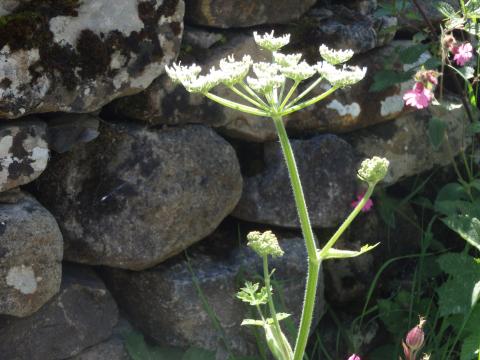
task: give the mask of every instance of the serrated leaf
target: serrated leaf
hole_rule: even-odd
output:
[[[470,313],[471,307],[471,296],[475,285],[480,279],[480,268],[471,257],[466,254],[454,253],[448,253],[437,258],[442,270],[451,276],[437,291],[439,298],[439,312],[441,316],[446,316],[458,314],[465,316]]]
[[[321,255],[322,259],[325,260],[330,259],[351,258],[359,256],[371,250],[380,244],[381,243],[378,243],[374,245],[368,245],[368,244],[361,247],[360,251],[345,250],[330,248],[325,254]]]
[[[443,1],[440,1],[437,5],[437,10],[444,15],[444,17],[448,18],[455,17],[457,12],[453,7],[452,5]]]
[[[181,359],[182,360],[215,360],[215,352],[210,351],[198,348],[189,348],[185,353]]]
[[[440,119],[436,117],[432,117],[429,122],[428,127],[428,134],[430,142],[432,146],[435,150],[438,150],[442,144],[444,140],[445,136],[445,131],[447,127],[447,125]]]
[[[415,44],[417,45],[410,46],[404,49],[399,52],[399,57],[400,61],[404,64],[412,64],[416,62],[420,57],[428,48],[428,45],[424,44]]]
[[[480,220],[476,218],[469,215],[452,215],[442,220],[449,228],[459,234],[463,239],[476,248],[480,251]]]
[[[374,81],[369,90],[371,92],[377,92],[382,91],[394,85],[410,80],[412,78],[414,71],[403,72],[399,72],[392,70],[381,70],[374,75]]]
[[[463,187],[458,183],[449,183],[442,188],[438,193],[435,202],[435,211],[445,215],[453,215],[457,214],[460,207],[460,203],[468,200],[468,196]]]

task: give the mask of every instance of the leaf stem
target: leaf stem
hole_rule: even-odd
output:
[[[253,115],[264,117],[270,115],[266,112],[256,108],[240,104],[221,97],[216,95],[208,92],[204,94],[204,95],[213,101],[214,101],[224,106],[240,111]]]

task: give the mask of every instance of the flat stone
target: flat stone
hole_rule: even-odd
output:
[[[88,114],[62,114],[48,121],[48,136],[50,148],[58,153],[63,153],[69,151],[76,145],[80,143],[86,143],[95,139],[99,135],[99,131],[98,131],[100,119],[96,116]]]
[[[159,344],[178,347],[187,347],[194,346],[214,350],[218,350],[224,347],[222,338],[227,341],[227,346],[233,353],[238,355],[257,354],[258,348],[251,329],[240,325],[244,317],[253,317],[247,313],[247,306],[234,296],[246,280],[257,282],[262,271],[262,261],[252,250],[243,245],[238,246],[238,240],[235,235],[225,238],[217,232],[212,237],[189,251],[189,260],[177,257],[148,270],[137,272],[132,272],[116,269],[106,269],[105,278],[121,307],[136,326],[146,335]],[[285,252],[284,256],[270,261],[270,269],[275,268],[275,301],[279,304],[278,309],[293,314],[293,323],[294,329],[298,324],[302,305],[307,267],[305,246],[302,238],[291,236],[279,238],[280,244]],[[318,291],[315,324],[324,311],[323,282],[321,275]],[[196,287],[198,284],[204,299],[217,318],[224,335],[220,334],[208,313]],[[288,335],[286,323],[285,319],[283,327]]]
[[[53,158],[49,168],[38,181],[36,188],[42,201],[57,218],[65,240],[65,258],[71,261],[96,265],[105,265],[135,270],[144,269],[155,265],[174,255],[213,232],[217,225],[233,210],[241,194],[242,184],[238,161],[234,149],[212,130],[202,126],[150,130],[134,124],[116,125],[103,124],[100,129],[100,137],[87,144],[80,143],[71,151]]]
[[[28,317],[20,319],[5,316],[0,318],[0,349],[3,360],[30,360],[63,359],[76,355],[86,348],[99,343],[109,338],[118,319],[118,312],[115,302],[99,278],[89,269],[65,265],[61,288],[59,293],[39,311]]]
[[[57,293],[60,287],[63,250],[62,235],[54,218],[46,209],[31,196],[20,192],[11,193],[7,192],[0,195],[0,314],[24,317],[32,314],[38,310],[53,296]]]
[[[389,185],[393,184],[404,178],[416,175],[438,166],[445,166],[451,164],[451,157],[445,141],[437,151],[431,144],[429,138],[428,124],[432,117],[436,117],[446,124],[446,131],[453,156],[457,155],[469,145],[472,140],[464,136],[464,131],[469,122],[463,107],[449,111],[439,106],[430,106],[428,109],[414,112],[403,115],[394,121],[352,133],[348,136],[348,140],[359,154],[365,157],[371,157],[377,155],[385,157],[390,161],[389,172],[383,182]],[[461,104],[460,99],[447,96],[446,100],[455,104]]]
[[[26,184],[37,178],[46,168],[49,158],[49,152],[46,133],[46,125],[43,121],[37,120],[28,120],[14,123],[0,125],[0,192]]]
[[[186,0],[186,11],[185,15],[187,23],[198,25],[221,28],[248,27],[255,25],[268,24],[285,24],[298,19],[302,15],[313,5],[315,4],[315,0],[298,0],[294,2],[287,0],[260,0],[252,2],[247,2],[240,0]]]
[[[350,203],[356,188],[356,171],[355,164],[356,160],[352,147],[343,140],[334,135],[319,135],[307,140],[291,140],[305,195],[312,225],[316,227],[331,227],[340,223],[346,216],[350,208]],[[242,197],[233,213],[234,216],[243,220],[259,223],[294,228],[299,228],[298,217],[288,174],[279,143],[267,143],[264,147],[264,169],[255,175],[245,178]]]
[[[116,98],[137,93],[146,88],[153,80],[164,72],[164,66],[176,58],[179,50],[183,27],[184,0],[163,1],[159,0],[88,0],[78,1],[61,2],[58,6],[48,6],[39,1],[24,1],[21,5],[11,8],[13,12],[4,16],[0,41],[0,118],[15,118],[32,113],[55,112],[92,112]],[[8,8],[2,7],[4,15]]]
[[[111,338],[108,340],[99,344],[93,346],[85,350],[79,354],[69,359],[70,360],[129,360],[131,359],[126,349],[123,341],[120,337],[116,336]]]

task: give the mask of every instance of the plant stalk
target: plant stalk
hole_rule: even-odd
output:
[[[305,294],[300,324],[297,336],[294,352],[294,360],[302,360],[307,343],[313,316],[317,286],[321,264],[317,256],[317,248],[309,217],[304,195],[297,167],[292,148],[287,135],[281,116],[272,117],[274,122],[288,170],[298,214],[301,227],[304,238],[308,256],[308,267]]]

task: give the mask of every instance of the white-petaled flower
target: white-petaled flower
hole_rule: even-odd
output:
[[[223,78],[223,72],[212,67],[207,75],[201,75],[197,77],[190,79],[186,81],[182,81],[182,83],[189,92],[196,93],[205,93],[222,82]]]
[[[274,62],[283,67],[289,67],[294,66],[298,64],[302,56],[302,54],[301,53],[293,54],[284,54],[277,52],[273,52],[273,56]]]
[[[274,37],[274,31],[272,30],[271,34],[267,33],[263,34],[265,35],[260,35],[256,32],[253,33],[255,42],[262,48],[273,52],[277,51],[290,42],[290,34],[287,34],[281,37]]]
[[[247,82],[250,87],[255,91],[262,94],[270,93],[274,88],[280,88],[285,81],[286,80],[285,76],[281,75],[273,75],[268,77],[263,77],[257,78],[247,77]]]
[[[358,177],[369,184],[373,185],[377,183],[383,179],[387,174],[389,166],[389,162],[386,158],[382,158],[375,156],[369,159],[366,159],[362,162],[357,174]]]
[[[179,63],[172,63],[172,67],[166,66],[165,67],[166,72],[173,82],[178,83],[184,83],[184,81],[190,81],[195,78],[199,75],[201,71],[201,67],[195,64],[188,66],[184,66]]]
[[[315,66],[316,70],[330,82],[332,86],[340,87],[344,87],[352,85],[358,82],[364,78],[366,73],[367,69],[366,67],[361,68],[357,66],[348,66],[344,65],[342,68],[338,68],[325,61],[319,63]]]
[[[322,44],[319,49],[319,51],[323,59],[327,61],[329,63],[333,65],[335,65],[343,63],[351,59],[354,54],[355,53],[351,50],[337,50],[329,49],[326,45]]]
[[[281,67],[280,72],[286,77],[292,79],[295,81],[302,81],[307,79],[313,76],[316,72],[315,68],[310,65],[304,61],[296,65],[287,67]]]
[[[232,55],[225,59],[221,59],[219,66],[223,74],[222,75],[223,77],[222,82],[228,86],[231,86],[237,83],[242,81],[248,73],[253,62],[250,56],[245,55],[241,61],[236,61]]]

